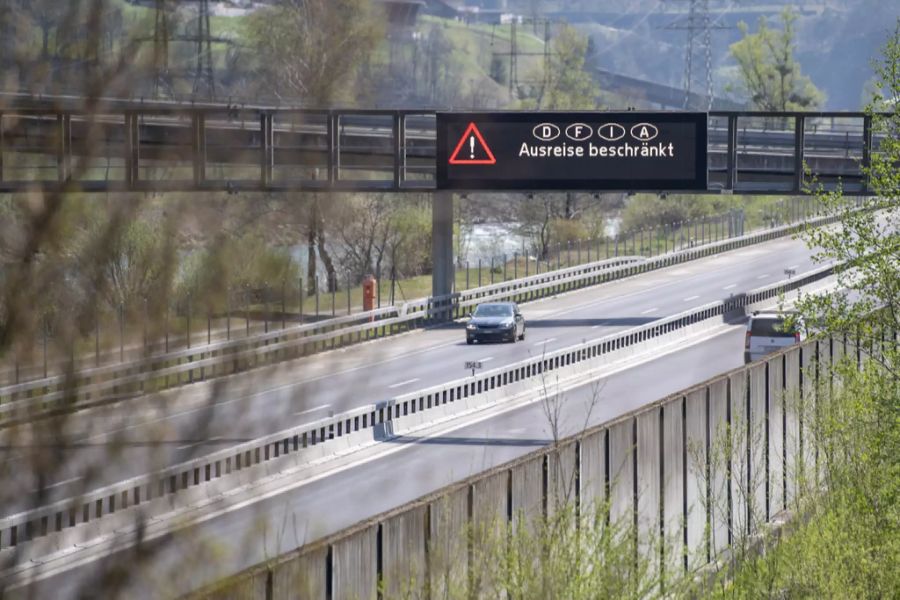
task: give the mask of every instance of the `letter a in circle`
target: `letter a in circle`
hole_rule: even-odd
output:
[[[449,159],[449,164],[454,165],[491,165],[496,164],[496,160],[492,152],[474,122],[471,122],[460,139]]]

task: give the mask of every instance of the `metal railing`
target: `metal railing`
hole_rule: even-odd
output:
[[[72,531],[112,516],[117,527],[130,517],[129,509],[147,507],[154,502],[165,510],[211,495],[204,485],[212,482],[217,491],[261,476],[252,468],[262,464],[265,473],[287,461],[292,465],[348,450],[363,443],[388,439],[395,433],[395,424],[406,418],[406,426],[456,418],[459,413],[499,401],[491,395],[507,393],[511,389],[527,392],[543,375],[592,361],[603,360],[641,344],[656,348],[660,338],[681,332],[693,326],[719,322],[727,315],[832,276],[836,268],[827,266],[785,282],[778,283],[633,328],[482,373],[355,409],[342,414],[298,426],[244,443],[149,474],[137,477],[72,498],[0,519],[0,551],[49,534]],[[474,398],[480,399],[479,406],[471,405]]]
[[[0,105],[0,156],[8,156],[7,165],[0,163],[0,193],[30,191],[244,191],[337,190],[418,192],[435,190],[436,157],[435,110],[328,110],[227,106],[190,106],[173,103],[148,103],[109,100],[98,105],[98,112],[87,112],[75,102],[64,106],[21,98],[7,107]],[[805,193],[810,175],[829,187],[841,183],[844,194],[869,194],[864,172],[877,145],[873,135],[872,116],[862,113],[812,112],[716,112],[709,112],[708,192]],[[17,160],[34,154],[49,158],[38,168],[32,160]],[[852,135],[848,128],[834,126],[835,119],[855,122]]]
[[[297,358],[325,349],[332,349],[409,330],[451,318],[462,318],[479,302],[507,300],[524,302],[631,276],[734,249],[768,241],[792,234],[807,226],[820,226],[835,222],[837,217],[822,217],[806,222],[772,229],[647,259],[640,257],[626,257],[578,266],[481,287],[441,297],[433,297],[331,320],[183,350],[130,362],[89,369],[67,375],[60,375],[0,388],[0,423],[20,422],[49,411],[82,407],[240,372],[266,365]]]

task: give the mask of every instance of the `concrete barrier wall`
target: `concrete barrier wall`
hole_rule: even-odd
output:
[[[667,549],[665,567],[667,571],[676,572],[683,568],[684,560],[680,545],[683,543],[686,520],[684,499],[685,495],[685,474],[684,413],[684,395],[677,395],[662,405],[663,417],[663,462],[662,469],[663,491],[663,509],[664,536]]]
[[[427,506],[418,506],[384,520],[382,524],[382,571],[384,583],[384,593],[386,598],[404,598],[420,594],[427,574],[426,562],[427,558]]]
[[[745,431],[746,443],[749,447],[749,469],[746,494],[748,505],[749,533],[756,533],[767,518],[767,502],[768,486],[767,457],[768,437],[766,413],[768,404],[767,397],[767,377],[768,371],[766,363],[758,363],[751,366],[749,373],[749,421]]]
[[[328,547],[319,547],[279,563],[272,568],[273,590],[273,600],[288,600],[296,598],[306,598],[310,600],[326,600],[326,569],[321,568],[328,559]]]
[[[333,577],[333,597],[351,600],[377,600],[378,569],[377,526],[372,525],[351,535],[337,541],[332,545]]]
[[[449,596],[450,590],[464,589],[468,578],[468,535],[470,486],[466,485],[441,494],[426,504],[429,512],[428,577],[426,584],[430,589],[432,598],[444,598]]]
[[[642,553],[647,556],[654,556],[652,549],[660,542],[660,517],[659,508],[661,500],[661,463],[660,456],[662,439],[660,430],[662,414],[662,407],[637,415],[637,440],[635,458],[637,462],[637,520]]]
[[[715,559],[729,544],[730,511],[729,506],[731,488],[728,476],[729,470],[725,456],[728,449],[724,442],[729,434],[730,416],[730,379],[720,377],[709,384],[709,403],[708,407],[709,439],[708,445],[710,458],[708,466],[709,472],[709,515],[710,529],[709,550],[710,560]]]
[[[535,532],[534,527],[543,516],[544,502],[543,462],[535,460],[517,465],[510,470],[512,492],[511,497],[511,508],[514,527],[524,526]]]
[[[459,483],[237,577],[196,595],[214,598],[377,598],[379,581],[385,597],[446,597],[455,593],[491,599],[505,595],[496,577],[497,559],[508,539],[509,529],[523,524],[535,531],[544,516],[553,514],[567,500],[582,514],[579,527],[602,525],[604,507],[611,522],[630,527],[636,520],[640,547],[657,563],[660,535],[664,536],[663,567],[674,575],[716,559],[731,543],[759,530],[763,523],[796,500],[804,474],[815,474],[818,459],[812,434],[812,419],[827,399],[831,374],[826,369],[833,356],[846,352],[844,340],[825,340],[809,342],[720,377]],[[599,506],[602,519],[589,518]]]
[[[580,473],[579,482],[579,495],[581,502],[582,514],[591,521],[603,507],[606,500],[606,430],[598,430],[584,436],[581,440]]]

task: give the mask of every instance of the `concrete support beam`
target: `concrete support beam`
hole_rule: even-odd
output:
[[[451,192],[438,191],[432,195],[432,261],[433,265],[432,288],[432,296],[437,297],[449,295],[453,292],[454,282],[453,237],[453,216],[454,200]],[[436,310],[435,316],[445,319],[449,317],[449,311]]]

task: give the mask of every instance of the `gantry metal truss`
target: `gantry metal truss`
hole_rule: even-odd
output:
[[[426,192],[435,190],[435,110],[324,110],[125,100],[105,100],[87,103],[75,98],[0,97],[0,193],[35,191],[105,192],[110,191],[248,191],[271,192],[297,190],[391,192]],[[881,139],[873,135],[872,116],[862,113],[830,112],[708,112],[708,193],[807,193],[818,185],[828,189],[839,185],[847,194],[869,194],[865,171]]]

